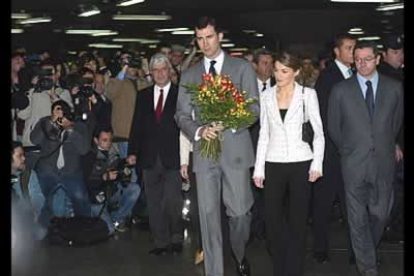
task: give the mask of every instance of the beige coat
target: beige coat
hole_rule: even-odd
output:
[[[112,125],[114,132],[114,137],[128,139],[129,137],[134,111],[136,101],[136,97],[137,93],[134,87],[132,82],[128,79],[120,80],[116,78],[111,78],[106,87],[105,93],[108,98],[112,101],[113,108],[112,109]],[[149,86],[150,85],[143,80],[139,79],[137,81],[137,90],[139,91]]]

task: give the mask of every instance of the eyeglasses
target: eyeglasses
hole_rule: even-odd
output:
[[[363,63],[361,62],[368,63],[373,61],[377,58],[375,57],[368,57],[364,58],[355,58],[355,62],[358,63]]]

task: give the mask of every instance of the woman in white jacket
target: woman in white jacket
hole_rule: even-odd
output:
[[[270,243],[270,249],[272,254],[274,275],[303,275],[306,240],[306,224],[312,183],[322,176],[322,165],[324,153],[324,138],[317,97],[315,90],[301,86],[295,80],[300,70],[300,62],[298,58],[288,53],[283,53],[275,59],[274,67],[276,86],[266,89],[261,95],[261,112],[260,119],[261,127],[259,137],[255,167],[253,178],[256,186],[260,188],[264,188],[264,179],[266,179],[265,192],[265,217],[267,238]],[[309,120],[314,130],[313,151],[308,143],[302,141],[302,126],[304,118]],[[305,105],[305,113],[302,106]]]

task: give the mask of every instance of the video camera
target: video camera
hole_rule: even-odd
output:
[[[142,60],[139,58],[135,58],[131,56],[129,56],[121,60],[121,67],[125,67],[123,66],[127,65],[132,68],[135,68],[140,69],[142,66]]]
[[[34,87],[34,93],[40,93],[43,91],[50,90],[54,86],[54,82],[53,81],[50,77],[53,76],[53,70],[51,69],[41,69],[37,72],[37,76],[40,78]]]
[[[132,173],[132,169],[134,166],[127,163],[126,159],[122,159],[118,159],[113,162],[109,167],[108,171],[117,171],[117,178],[113,181],[117,182],[120,182],[124,187],[128,185],[131,181]]]

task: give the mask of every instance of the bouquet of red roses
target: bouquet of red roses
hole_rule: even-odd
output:
[[[221,125],[226,129],[238,129],[250,126],[255,121],[255,115],[248,109],[248,106],[258,100],[254,98],[246,99],[247,91],[239,91],[233,84],[229,76],[216,75],[214,77],[210,74],[203,74],[203,79],[202,83],[198,85],[194,84],[185,84],[192,97],[192,103],[198,106],[200,110],[200,121],[204,124],[209,124],[213,126]],[[219,130],[218,135],[215,139],[208,141],[201,139],[200,146],[201,156],[217,161],[221,152],[221,142],[223,138],[223,134]]]

